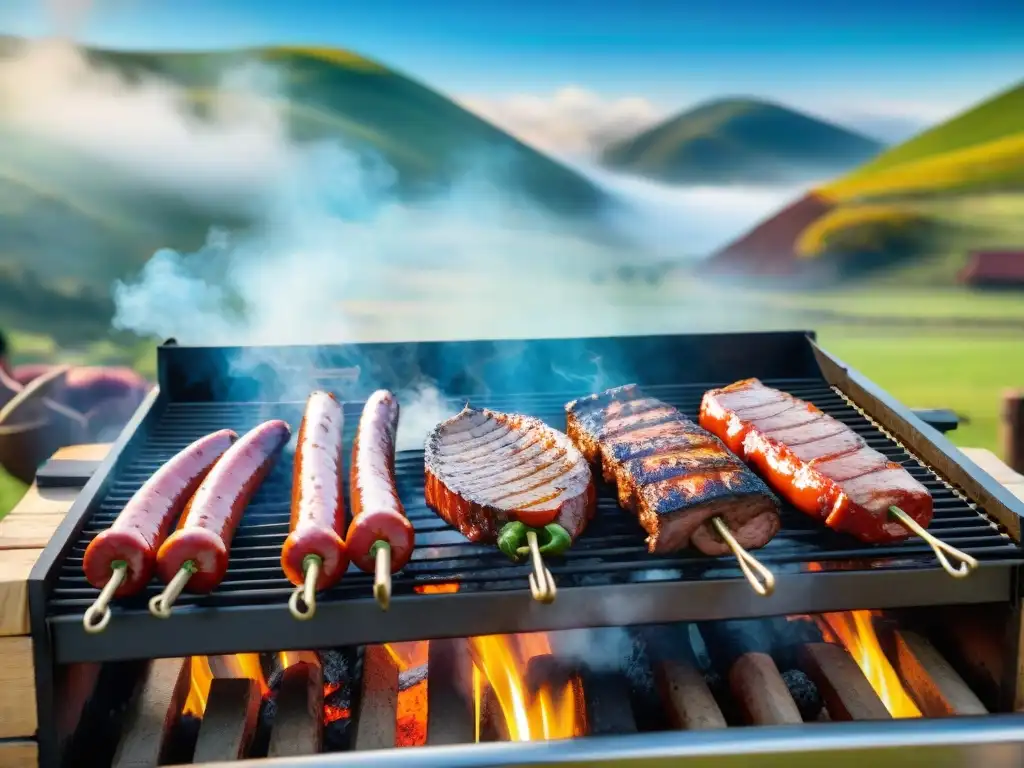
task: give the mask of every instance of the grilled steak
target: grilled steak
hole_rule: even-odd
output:
[[[850,534],[867,543],[882,543],[906,538],[912,533],[889,515],[889,506],[897,506],[925,528],[934,514],[931,493],[902,467],[866,445],[864,439],[846,425],[805,402],[751,378],[704,394],[700,416],[700,424],[722,438],[729,446],[761,472],[777,492],[802,511],[834,529]]]
[[[730,550],[709,522],[712,517],[721,517],[737,541],[746,548],[760,548],[769,542],[779,529],[779,502],[766,485],[716,438],[667,404],[644,395],[635,385],[627,385],[567,403],[567,434],[587,460],[600,467],[605,480],[617,486],[620,505],[635,514],[648,535],[647,544],[650,552],[670,552],[692,545],[707,555],[727,554]]]
[[[556,522],[574,539],[582,533],[596,508],[596,490],[588,464],[564,434],[531,417],[466,407],[456,416],[438,425],[428,437],[425,454],[426,472],[426,501],[443,519],[472,541],[494,543],[504,523],[519,521],[530,527],[538,528]]]

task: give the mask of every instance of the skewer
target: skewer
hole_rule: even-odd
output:
[[[180,569],[165,587],[162,592],[149,601],[149,610],[153,616],[166,619],[170,617],[173,605],[184,589],[192,575],[198,570],[192,559],[184,562]]]
[[[775,578],[772,572],[737,542],[720,516],[716,516],[710,520],[718,533],[733,553],[739,562],[741,570],[756,593],[766,597],[773,593],[775,586]]]
[[[391,548],[389,542],[382,540],[378,540],[371,549],[375,559],[375,570],[373,590],[375,599],[382,610],[388,610],[392,591],[391,564]]]
[[[889,511],[897,520],[915,534],[921,538],[931,547],[943,569],[954,578],[963,578],[967,576],[978,567],[978,560],[939,539],[929,532],[901,509],[895,506],[890,506]],[[959,568],[955,568],[949,560],[947,554],[960,562]]]
[[[86,611],[83,617],[84,630],[89,633],[98,633],[103,631],[109,623],[111,616],[109,604],[117,590],[127,577],[127,569],[128,565],[126,561],[121,560],[112,562],[112,572],[110,580],[105,584],[95,602]]]
[[[316,555],[308,555],[304,561],[304,583],[296,588],[290,598],[288,604],[289,610],[294,618],[298,620],[307,620],[312,618],[316,611],[316,587],[319,577],[322,563],[322,559]]]
[[[551,573],[545,566],[541,555],[536,531],[527,530],[526,535],[527,542],[532,561],[533,570],[529,575],[529,582],[533,598],[539,602],[547,604],[552,603],[556,597],[556,586]]]

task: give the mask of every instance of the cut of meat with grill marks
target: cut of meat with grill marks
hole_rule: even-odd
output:
[[[907,538],[912,532],[891,517],[888,507],[896,505],[923,527],[929,525],[934,511],[930,493],[902,467],[871,448],[853,429],[805,402],[750,378],[704,394],[700,414],[700,424],[720,437],[767,479],[773,488],[797,508],[838,531],[850,534],[867,543],[885,543]],[[767,403],[786,407],[769,415],[763,406]]]
[[[754,549],[766,545],[779,529],[779,502],[766,485],[716,438],[671,406],[643,394],[636,385],[627,385],[567,403],[567,434],[585,457],[599,467],[605,480],[616,485],[620,506],[634,513],[647,534],[649,552],[671,552],[691,546],[710,556],[724,555],[731,551],[710,524],[711,517],[721,517],[737,541],[745,548]]]
[[[425,454],[426,474],[426,501],[443,519],[473,542],[494,543],[502,527],[509,522],[518,521],[537,529],[554,522],[559,525],[574,539],[582,533],[596,509],[596,489],[586,460],[564,434],[531,417],[466,407],[462,412],[437,426],[427,439]]]

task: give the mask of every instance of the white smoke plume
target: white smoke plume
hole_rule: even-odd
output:
[[[639,95],[610,99],[578,86],[565,86],[548,95],[514,94],[498,98],[479,95],[459,97],[459,103],[535,147],[559,155],[574,157],[591,157],[612,142],[632,136],[652,126],[666,116],[665,111]]]
[[[65,40],[44,40],[25,45],[19,55],[0,61],[0,106],[4,125],[102,161],[111,178],[225,213],[243,213],[257,222],[245,232],[214,229],[201,251],[187,255],[167,249],[156,252],[138,275],[113,286],[116,328],[149,336],[174,337],[182,344],[233,345],[298,344],[456,338],[574,336],[690,330],[693,315],[713,323],[711,314],[685,311],[676,300],[669,315],[621,297],[634,289],[605,279],[622,264],[642,264],[656,253],[685,250],[674,231],[649,250],[597,243],[530,202],[507,192],[501,158],[484,158],[445,193],[411,204],[395,194],[396,172],[380,159],[356,153],[341,143],[299,144],[290,139],[277,70],[259,63],[226,70],[213,92],[206,94],[202,118],[190,108],[189,94],[173,82],[154,76],[127,76],[100,64]],[[423,406],[441,399],[411,381],[409,399],[401,392],[405,424],[432,424],[449,411],[433,408],[421,419],[407,401]],[[686,217],[658,216],[604,222],[619,231],[642,230],[645,239]],[[654,209],[639,195],[632,201],[637,211]],[[85,7],[60,5],[64,19]],[[422,439],[403,429],[404,446]],[[610,199],[620,192],[606,186]]]
[[[44,0],[43,4],[49,17],[55,36],[66,38],[73,38],[79,31],[95,4],[93,0]]]

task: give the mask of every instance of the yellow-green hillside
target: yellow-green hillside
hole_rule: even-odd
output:
[[[793,255],[799,259],[827,257],[857,272],[871,273],[871,279],[901,283],[948,284],[955,281],[971,250],[1024,248],[1024,83],[1005,91],[891,149],[856,170],[816,190],[816,195],[830,206],[815,222],[794,233]],[[850,270],[837,270],[837,274],[851,275]]]
[[[836,201],[870,197],[889,197],[897,195],[945,194],[951,192],[977,192],[1024,187],[1024,83],[999,94],[883,153],[851,173],[824,187],[819,192]]]

